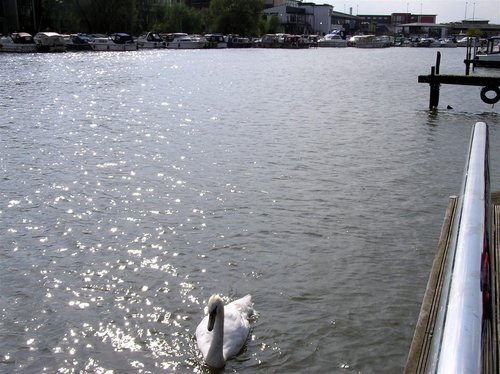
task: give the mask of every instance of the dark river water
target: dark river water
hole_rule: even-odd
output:
[[[481,102],[478,87],[442,86],[439,111],[428,111],[429,85],[416,83],[418,74],[428,74],[437,57],[435,49],[401,48],[372,50],[350,49],[149,51],[124,53],[0,54],[0,373],[110,373],[208,372],[201,362],[194,335],[210,294],[219,293],[228,301],[251,293],[257,313],[251,323],[252,331],[244,351],[226,364],[225,372],[252,373],[399,373],[404,368],[449,196],[459,192],[472,125],[480,120],[490,125],[492,190],[500,190],[500,109]],[[442,50],[441,73],[464,73],[465,49]]]

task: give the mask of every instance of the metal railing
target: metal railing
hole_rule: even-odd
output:
[[[426,373],[481,373],[484,365],[483,326],[490,313],[488,304],[489,296],[488,281],[489,273],[489,214],[490,206],[488,126],[484,123],[478,121],[473,128],[462,190],[460,194],[452,230],[448,257],[445,266],[443,288],[426,369]]]

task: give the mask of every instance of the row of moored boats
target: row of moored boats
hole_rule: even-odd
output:
[[[59,52],[80,50],[109,51],[129,51],[141,49],[190,49],[213,48],[247,48],[251,47],[270,48],[294,48],[325,47],[341,47],[354,46],[362,48],[375,48],[388,47],[394,44],[392,38],[386,36],[364,35],[346,39],[344,35],[337,32],[326,35],[320,38],[316,35],[267,34],[260,38],[253,39],[236,35],[209,34],[203,35],[189,35],[185,33],[177,33],[161,34],[153,32],[147,32],[135,38],[125,33],[114,33],[110,35],[99,35],[71,34],[65,35],[54,32],[39,32],[33,37],[30,33],[19,32],[0,38],[0,52]]]
[[[405,46],[456,46],[460,44],[447,41],[437,41],[421,40],[417,42],[395,44],[393,36],[359,35],[346,38],[342,32],[336,31],[321,37],[314,35],[267,34],[258,39],[252,39],[235,35],[210,34],[202,35],[189,35],[185,33],[175,33],[163,34],[152,32],[145,33],[136,38],[126,33],[114,33],[110,35],[62,34],[54,32],[39,32],[33,37],[30,33],[20,32],[0,37],[0,52],[55,52],[92,50],[97,51],[131,51],[141,49],[190,49],[213,48],[247,48],[251,47],[270,48],[289,48],[330,47],[382,48],[396,45]]]
[[[33,37],[30,33],[20,32],[0,37],[0,52],[54,52],[77,51],[133,51],[139,49],[150,49],[157,48],[180,49],[219,48],[232,46],[244,46],[247,42],[250,46],[250,41],[246,38],[234,37],[229,40],[222,35],[214,34],[201,36],[182,33],[174,33],[161,35],[152,31],[135,38],[125,33],[114,33],[110,35],[97,35],[75,34],[64,35],[54,32],[39,32]]]

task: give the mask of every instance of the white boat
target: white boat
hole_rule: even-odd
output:
[[[496,36],[488,38],[486,48],[484,51],[476,53],[474,58],[473,63],[475,67],[489,67],[500,68],[500,36]]]
[[[356,36],[355,47],[360,48],[384,48],[389,47],[393,44],[390,37],[386,36],[364,35]]]
[[[466,36],[457,40],[457,46],[460,47],[467,47],[467,46],[469,42],[470,37]]]
[[[161,37],[158,33],[151,32],[147,32],[139,36],[136,41],[137,43],[137,48],[140,49],[151,49],[166,48],[166,43]]]
[[[124,33],[115,33],[107,37],[96,37],[89,43],[94,51],[132,51],[137,50],[137,45],[132,36],[128,34]]]
[[[429,37],[425,38],[419,38],[416,44],[417,47],[439,47],[440,44],[439,41],[433,38]]]
[[[82,34],[73,34],[69,35],[65,35],[63,36],[65,40],[67,50],[70,51],[88,51],[92,50],[90,43],[92,40],[88,35]]]
[[[445,38],[443,39],[439,39],[439,48],[454,48],[458,47],[458,43],[454,40],[449,38]]]
[[[205,38],[197,36],[190,36],[185,33],[171,33],[166,36],[165,40],[167,44],[167,49],[198,49],[207,47],[207,42]]]
[[[227,44],[228,48],[249,48],[253,46],[253,44],[250,39],[246,37],[242,37],[235,35],[234,36],[230,36],[228,39],[228,43]]]
[[[42,52],[66,52],[66,43],[62,35],[55,32],[40,32],[35,35],[34,40],[36,44],[37,51]]]
[[[228,47],[228,37],[221,34],[205,34],[204,36],[207,41],[207,47],[209,48],[213,48],[217,49],[226,48]]]
[[[37,51],[36,44],[32,35],[28,33],[21,32],[19,33],[12,33],[11,35],[2,37],[0,39],[0,52],[26,53],[31,53]]]
[[[337,33],[333,33],[335,34],[328,34],[326,35],[322,38],[318,40],[318,47],[347,47],[347,41],[341,37],[342,36]]]

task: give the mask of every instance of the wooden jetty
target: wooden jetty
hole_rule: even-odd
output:
[[[490,193],[489,186],[488,153],[488,131],[485,123],[479,123],[474,127],[469,154],[468,164],[464,176],[464,184],[461,195],[450,197],[443,224],[434,261],[432,267],[404,372],[405,374],[438,373],[472,373],[495,374],[499,372],[500,290],[499,284],[500,274],[500,192]],[[479,152],[473,148],[478,140],[484,144]],[[479,130],[484,132],[484,127],[486,136],[476,135]],[[460,273],[464,269],[470,273],[465,276]],[[458,292],[453,293],[456,283]],[[470,188],[470,183],[477,185]]]
[[[490,104],[494,104],[500,101],[500,76],[487,76],[453,75],[442,75],[439,73],[441,56],[440,52],[437,52],[436,65],[431,67],[431,75],[418,75],[418,83],[428,83],[430,86],[430,92],[429,109],[433,109],[438,107],[439,103],[440,85],[442,84],[463,85],[483,87],[480,96],[483,102]]]

